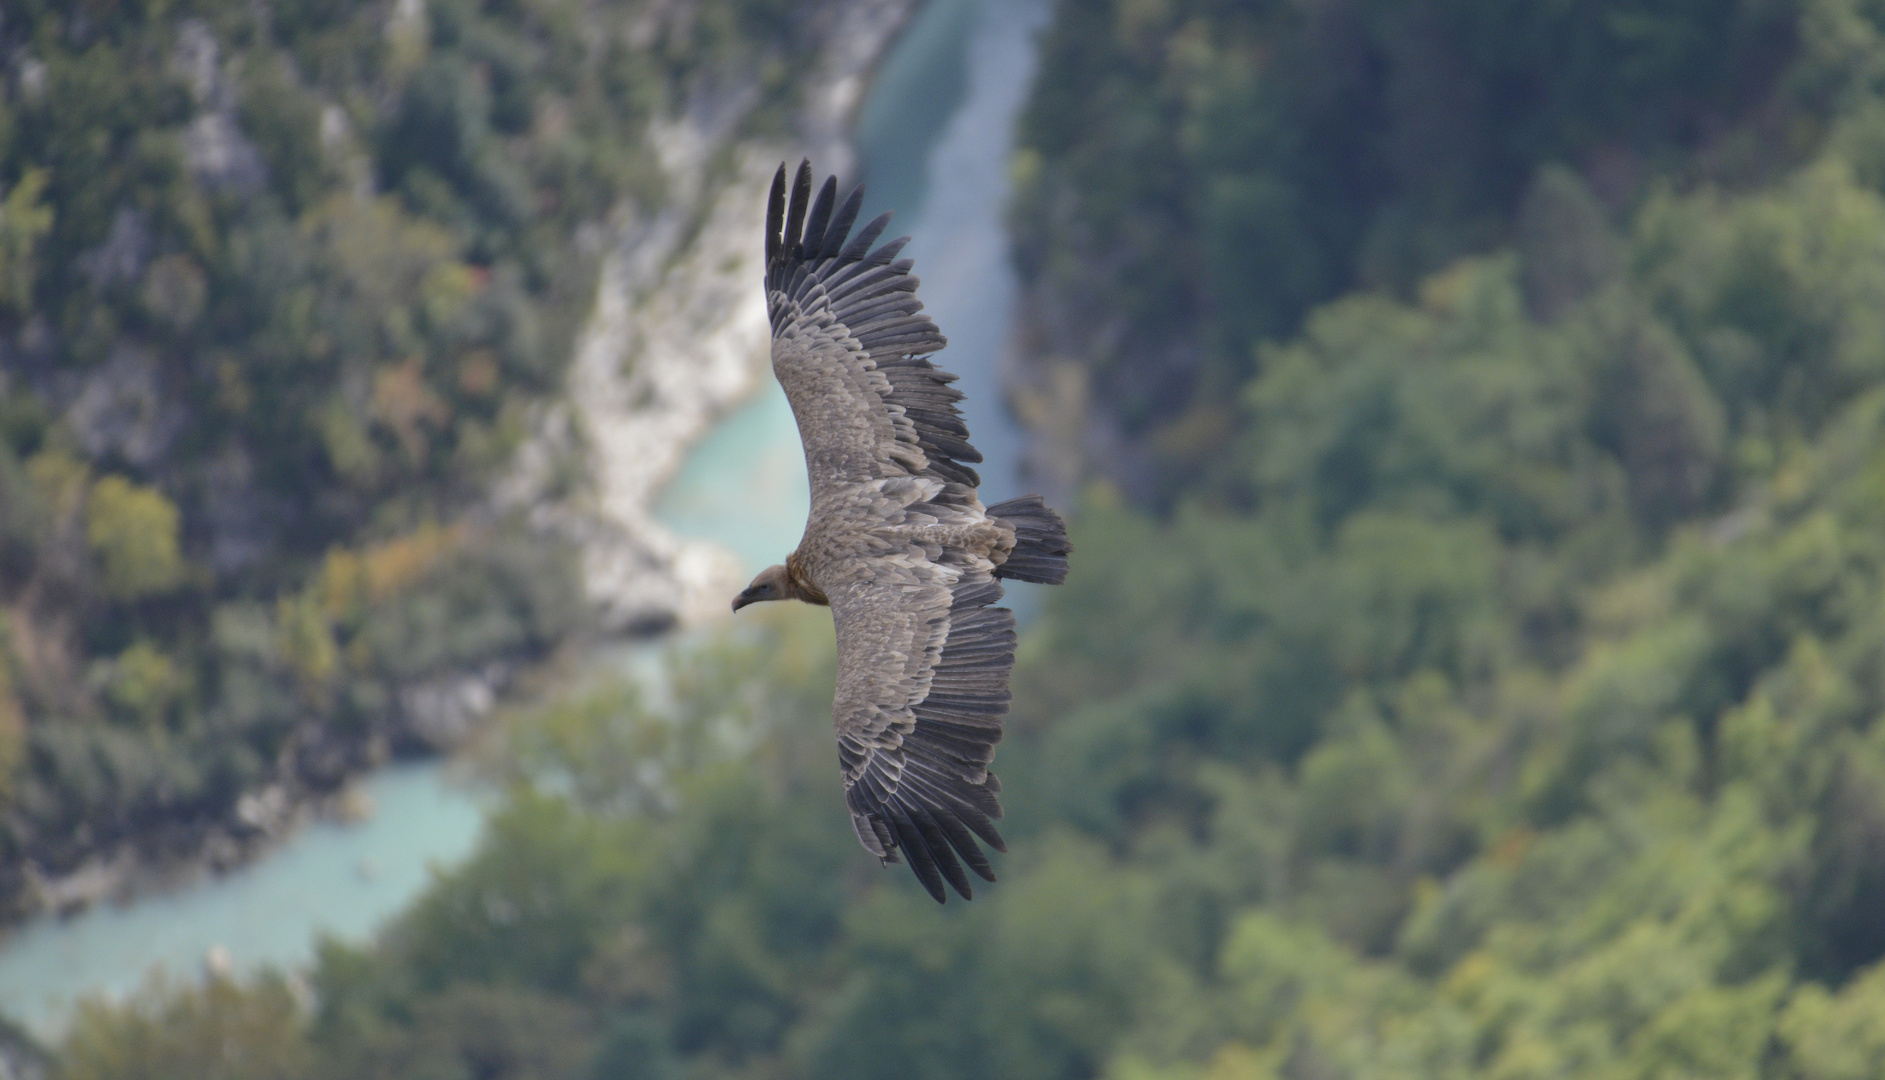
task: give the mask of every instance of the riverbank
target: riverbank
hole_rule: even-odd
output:
[[[104,904],[73,920],[40,919],[19,929],[0,952],[0,1014],[44,1039],[55,1038],[80,995],[123,998],[158,973],[171,980],[190,981],[205,973],[232,974],[268,966],[288,972],[305,967],[314,957],[319,935],[351,941],[364,939],[426,886],[436,868],[454,864],[471,852],[482,830],[483,804],[476,789],[431,763],[409,763],[383,768],[351,785],[335,812],[304,820],[285,849],[219,874],[213,886],[148,892],[129,904]],[[294,934],[282,933],[284,927],[309,928]]]

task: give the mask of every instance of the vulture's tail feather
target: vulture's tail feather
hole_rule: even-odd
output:
[[[1063,521],[1056,512],[1046,506],[1041,496],[1025,496],[988,507],[986,512],[989,517],[1004,521],[1014,529],[1016,542],[1007,559],[994,572],[994,577],[1048,584],[1063,583],[1069,568],[1068,557],[1072,550]]]

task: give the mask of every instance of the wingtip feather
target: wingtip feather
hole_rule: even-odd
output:
[[[907,814],[898,814],[890,820],[899,840],[898,848],[906,854],[908,862],[919,881],[939,904],[947,904],[947,892],[942,875],[922,836]]]
[[[802,160],[794,181],[784,227],[783,252],[795,258],[802,256],[803,228],[813,181],[813,172],[808,158]]]
[[[826,259],[837,257],[843,248],[846,239],[860,212],[866,186],[860,183],[850,191],[824,235],[824,240],[819,252],[819,257]]]
[[[835,175],[829,177],[820,189],[811,209],[805,228],[803,240],[806,258],[816,260],[823,248],[826,232],[836,200],[837,180]]]
[[[769,272],[781,253],[786,177],[786,164],[782,162],[774,177],[769,195],[767,215],[765,252]]]

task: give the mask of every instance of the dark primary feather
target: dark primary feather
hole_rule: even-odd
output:
[[[780,253],[783,257],[797,259],[802,255],[801,244],[802,229],[806,208],[806,198],[810,191],[812,176],[808,160],[802,164],[795,180],[784,226],[785,244]]]
[[[909,261],[895,258],[910,238],[899,238],[870,249],[891,218],[882,213],[847,243],[846,237],[862,205],[862,185],[852,191],[834,215],[836,177],[829,178],[813,201],[813,175],[808,161],[801,164],[788,192],[784,165],[775,178],[768,208],[766,288],[802,309],[821,291],[831,305],[832,314],[867,351],[879,370],[896,372],[884,405],[901,407],[913,425],[917,445],[931,461],[923,474],[975,488],[981,480],[971,465],[984,459],[971,443],[955,403],[962,395],[949,386],[958,376],[935,368],[927,357],[947,344],[914,295],[919,282]],[[790,308],[773,304],[774,332]]]
[[[830,258],[838,255],[849,231],[860,212],[864,193],[861,185],[852,190],[824,235],[824,240],[817,253],[818,258]]]
[[[807,259],[818,260],[821,256],[826,227],[829,223],[836,195],[836,177],[828,178],[811,210],[804,232],[806,243],[803,254]]]
[[[769,267],[778,261],[780,253],[780,239],[783,226],[783,218],[785,183],[785,173],[783,165],[774,180],[768,205],[766,248],[767,263]]]

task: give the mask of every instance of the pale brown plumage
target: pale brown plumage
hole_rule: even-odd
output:
[[[907,238],[871,248],[890,220],[885,213],[848,239],[861,203],[861,187],[837,206],[835,177],[813,199],[809,162],[800,165],[788,205],[784,165],[775,179],[768,213],[766,290],[772,329],[772,365],[794,411],[805,451],[813,501],[804,537],[785,563],[762,572],[732,606],[785,598],[831,606],[837,639],[838,671],[833,715],[848,809],[861,844],[887,864],[903,856],[936,900],[946,900],[945,881],[966,899],[973,895],[962,865],[993,882],[992,868],[975,840],[1006,850],[993,822],[1001,817],[996,776],[988,769],[1008,705],[1015,636],[1012,612],[992,605],[1002,597],[1001,578],[1057,583],[1064,579],[1070,549],[1060,518],[1033,495],[984,509],[977,496],[976,453],[954,403],[963,396],[927,358],[946,344],[916,298],[910,260],[895,260]]]

